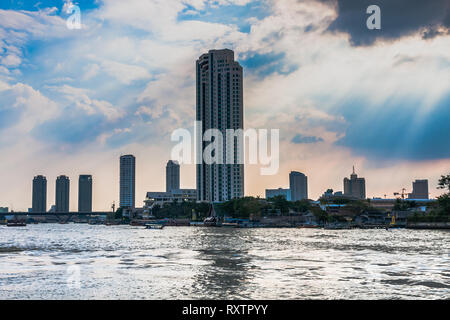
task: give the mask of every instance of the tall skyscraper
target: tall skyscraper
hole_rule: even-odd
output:
[[[81,212],[85,212],[87,213],[92,212],[92,176],[90,175],[81,175],[79,176],[78,201],[78,211]]]
[[[358,178],[357,174],[355,173],[355,169],[353,166],[353,172],[350,177],[350,179],[346,178],[344,178],[344,195],[347,196],[359,199],[366,199],[366,195],[365,180],[364,178]]]
[[[290,184],[291,197],[291,201],[297,201],[305,199],[308,199],[308,182],[307,177],[305,174],[298,172],[294,171],[292,172],[291,172],[289,176]]]
[[[173,190],[179,190],[180,188],[180,166],[178,162],[170,160],[167,164],[166,169],[166,192],[170,192]]]
[[[412,193],[408,194],[408,198],[411,199],[429,199],[428,182],[428,180],[424,179],[426,180],[417,180],[413,182],[413,189]]]
[[[35,213],[44,213],[46,212],[47,196],[47,182],[46,177],[40,175],[35,177],[34,177],[33,181],[32,202],[32,212]]]
[[[61,213],[65,213],[69,212],[69,208],[70,188],[70,180],[67,176],[63,175],[57,178],[56,183],[56,201],[55,199],[56,212]]]
[[[237,149],[237,137],[234,137],[234,147],[225,141],[226,129],[243,130],[243,70],[239,63],[234,60],[234,51],[227,49],[223,50],[211,50],[207,53],[200,56],[196,63],[196,120],[201,122],[201,128],[198,128],[198,134],[202,137],[208,129],[218,129],[224,138],[222,153],[215,155],[221,159],[220,163],[207,164],[202,156],[201,164],[197,164],[197,188],[198,200],[202,201],[217,202],[225,201],[235,198],[244,197],[244,163],[239,164],[239,153],[243,154],[243,146]],[[200,151],[204,151],[209,142],[203,142],[196,148],[201,148]],[[234,158],[234,164],[227,163],[227,154],[229,158]],[[196,154],[199,155],[199,149]]]
[[[136,158],[132,155],[125,155],[120,157],[120,207],[125,208],[135,208],[135,182],[136,162]]]

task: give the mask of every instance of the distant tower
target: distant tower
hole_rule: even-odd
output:
[[[46,211],[47,197],[47,181],[45,176],[40,175],[35,177],[34,177],[33,181],[32,202],[32,212],[35,213],[45,213]]]
[[[57,213],[65,213],[69,212],[69,207],[70,185],[70,179],[66,176],[62,175],[57,178],[56,183],[56,198],[55,202],[56,210]]]
[[[166,170],[166,192],[169,192],[173,190],[179,190],[180,188],[180,166],[177,161],[173,161],[171,160],[167,163]]]
[[[222,50],[212,50],[200,56],[196,63],[196,120],[202,123],[199,133],[202,137],[210,129],[218,129],[226,138],[226,129],[243,130],[243,69],[234,57],[234,51],[227,49]],[[204,161],[197,165],[197,196],[199,201],[218,202],[226,201],[235,198],[240,198],[244,196],[244,165],[239,163],[240,156],[243,152],[243,147],[237,148],[237,137],[234,137],[235,141],[233,149],[230,143],[223,142],[224,146],[222,154],[217,155],[219,163],[208,164]],[[204,142],[198,145],[197,156],[210,144]],[[226,163],[227,154],[229,158],[234,157],[234,164]]]
[[[346,196],[353,197],[359,199],[366,199],[366,195],[365,180],[364,178],[358,178],[357,174],[355,173],[355,169],[353,165],[353,173],[350,175],[350,179],[346,178],[344,178],[344,195]]]
[[[428,182],[428,180],[424,179],[426,180],[417,180],[413,182],[413,189],[412,193],[408,194],[408,198],[411,199],[429,199]]]
[[[120,208],[135,208],[135,184],[136,162],[136,158],[132,155],[125,155],[120,157]]]
[[[79,178],[78,207],[78,211],[81,212],[88,213],[92,212],[92,176],[90,175],[80,175]]]
[[[306,175],[300,172],[292,171],[289,176],[290,184],[291,200],[293,201],[297,201],[305,199],[308,199],[308,180]]]

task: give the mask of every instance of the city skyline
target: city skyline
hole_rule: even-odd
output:
[[[56,197],[55,204],[49,206],[50,210],[54,208],[56,212],[93,212],[92,205],[93,192],[92,187],[93,175],[83,175],[79,175],[77,199],[78,199],[78,210],[70,210],[66,208],[69,206],[70,190],[70,178],[64,175],[58,176],[56,180]],[[320,196],[317,199],[308,197],[308,177],[303,173],[296,171],[289,172],[289,188],[285,188],[265,189],[264,198],[269,198],[277,196],[284,196],[288,201],[311,200],[317,200],[326,195],[328,196],[333,195],[333,189],[328,189]],[[130,154],[128,155],[123,155],[119,158],[121,179],[127,186],[120,194],[119,199],[123,199],[124,205],[119,201],[119,207],[130,208],[140,208],[135,203],[136,157]],[[166,198],[169,193],[181,199],[180,195],[189,194],[198,189],[191,189],[181,188],[179,183],[180,179],[180,165],[175,161],[169,160],[166,165],[165,171],[166,191],[147,191],[143,203],[146,204],[149,199],[149,195]],[[369,198],[365,196],[366,191],[365,186],[366,182],[364,178],[358,177],[353,166],[353,172],[350,176],[351,178],[344,177],[343,184],[343,191],[336,191],[335,196],[342,197],[347,197],[364,200]],[[47,181],[45,176],[38,175],[33,178],[32,206],[23,212],[30,211],[35,213],[46,212],[51,212],[41,208],[43,202],[44,208],[48,205],[47,194]],[[428,187],[428,179],[416,179],[412,184],[412,193],[404,193],[407,189],[403,188],[401,193],[399,192],[393,193],[394,197],[389,197],[385,194],[384,199],[408,199],[413,200],[430,199]],[[175,184],[175,188],[168,188],[168,184]],[[383,199],[380,195],[371,199]],[[134,205],[127,205],[130,200]],[[5,207],[1,207],[19,211],[13,208]],[[63,179],[64,185],[60,184]],[[116,201],[111,202],[114,205]],[[327,195],[330,190],[332,192]],[[58,194],[58,187],[60,190]]]
[[[82,1],[83,30],[67,30],[65,16],[61,7],[53,9],[53,3],[42,1],[39,8],[27,3],[0,3],[0,43],[9,43],[0,56],[0,131],[0,152],[9,155],[0,162],[0,176],[9,183],[0,187],[0,206],[24,211],[31,207],[32,177],[43,173],[47,178],[47,210],[55,196],[55,178],[64,173],[74,182],[79,174],[89,173],[95,177],[93,210],[109,210],[113,201],[119,202],[119,183],[117,158],[122,154],[132,153],[142,161],[136,169],[136,206],[142,205],[147,190],[164,190],[165,174],[160,165],[170,159],[170,133],[177,128],[190,127],[195,116],[195,60],[207,50],[229,48],[235,52],[235,59],[244,67],[244,127],[265,128],[280,128],[280,172],[275,176],[261,177],[257,166],[245,166],[245,195],[264,196],[265,190],[288,185],[289,171],[298,170],[308,175],[309,198],[317,199],[328,188],[342,191],[342,181],[353,164],[366,180],[367,198],[391,196],[405,188],[412,193],[412,181],[427,178],[432,199],[444,192],[436,189],[438,178],[450,168],[448,125],[450,121],[448,71],[450,36],[445,34],[424,37],[422,25],[418,23],[406,30],[393,23],[394,32],[387,37],[358,33],[343,20],[346,15],[325,1],[290,2],[287,7],[280,2],[242,5],[236,2],[218,5],[214,10],[209,5],[189,7],[181,2],[161,12],[147,2],[140,10],[122,10],[121,3]],[[195,189],[196,167],[182,166],[181,185]],[[221,14],[231,11],[236,13],[237,21],[220,19]],[[70,210],[77,210],[77,194],[73,191],[70,196]]]

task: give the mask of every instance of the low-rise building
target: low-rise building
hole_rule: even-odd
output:
[[[266,189],[265,191],[266,199],[269,199],[278,196],[283,196],[285,197],[287,201],[291,201],[291,190],[289,189],[277,188],[279,189]]]
[[[196,201],[197,197],[197,189],[178,189],[176,190],[172,190],[169,192],[148,192],[144,201],[145,205],[144,206],[145,209],[150,209],[156,205],[162,206],[166,203],[178,202],[189,201]]]

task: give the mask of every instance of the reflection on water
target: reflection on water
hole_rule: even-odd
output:
[[[450,299],[450,231],[403,230],[325,230],[303,229],[247,229],[168,227],[163,230],[148,230],[131,226],[50,225],[43,224],[17,228],[0,227],[0,298],[31,299],[294,299]]]

